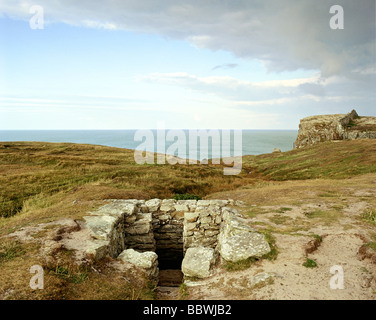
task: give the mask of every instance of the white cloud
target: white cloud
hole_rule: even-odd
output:
[[[193,113],[192,120],[206,126],[211,123],[227,125],[228,120],[234,127],[269,127],[278,126],[278,118],[288,110],[295,124],[301,115],[332,112],[348,112],[350,107],[359,107],[359,114],[374,114],[376,68],[375,63],[375,0],[354,1],[350,0],[321,1],[313,0],[263,0],[211,1],[145,0],[139,1],[129,0],[115,1],[37,0],[44,9],[46,23],[62,22],[89,28],[99,28],[157,34],[174,39],[184,40],[199,48],[229,51],[239,58],[260,60],[270,72],[295,71],[301,69],[317,71],[313,77],[265,81],[247,81],[228,76],[199,76],[185,72],[163,73],[154,73],[138,78],[143,81],[176,86],[200,93],[195,97],[208,99],[208,103],[194,103],[196,110],[187,103],[178,112]],[[35,4],[35,0],[2,0],[0,4],[0,15],[26,20],[30,18],[29,8]],[[342,5],[345,13],[345,30],[331,30],[329,26],[329,9],[332,4]],[[64,104],[57,101],[32,101],[12,101],[20,106],[40,104],[57,108]],[[105,98],[96,103],[92,100],[73,101],[80,108],[100,106]],[[135,106],[125,107],[119,101],[113,102],[106,100],[107,108],[132,110]],[[170,113],[175,107],[175,101],[168,107],[164,105],[169,97],[165,97],[154,104]],[[218,101],[222,103],[220,112],[202,106]],[[222,64],[211,69],[232,69],[236,64]],[[145,110],[149,108],[146,102],[140,109]]]
[[[163,1],[145,0],[136,2],[132,0],[116,1],[93,1],[59,0],[53,1],[39,0],[38,4],[44,7],[46,21],[56,21],[96,28],[119,29],[159,34],[177,39],[183,39],[201,48],[230,51],[239,57],[261,59],[271,71],[296,70],[300,68],[320,70],[324,77],[339,74],[350,77],[354,74],[361,76],[369,75],[375,64],[375,0],[362,0],[361,3],[351,0],[324,1],[308,0],[297,1],[293,0],[281,1],[277,0],[257,1],[242,0],[227,2],[203,1],[205,2],[168,0]],[[31,18],[28,9],[34,4],[34,0],[1,0],[0,12],[12,17],[27,19]],[[345,17],[345,30],[331,30],[329,26],[330,14],[329,9],[332,4],[343,5]]]
[[[303,93],[308,93],[315,94],[312,90],[304,89],[307,86],[317,86],[321,87],[320,83],[321,79],[318,75],[308,78],[278,80],[257,82],[253,81],[240,80],[229,76],[214,76],[200,77],[182,72],[177,73],[153,73],[142,78],[143,80],[172,85],[182,86],[186,88],[216,95],[235,101],[243,100],[243,103],[250,106],[258,103],[263,104],[269,104],[285,102],[292,98],[296,99]]]

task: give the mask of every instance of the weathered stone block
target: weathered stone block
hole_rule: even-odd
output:
[[[184,229],[186,232],[191,231],[196,229],[197,224],[193,222],[194,223],[187,223],[184,225]]]
[[[266,240],[263,234],[258,233],[254,232],[246,232],[222,239],[221,239],[220,243],[219,250],[221,257],[227,261],[235,262],[247,259],[251,257],[259,257],[270,252],[270,247]]]
[[[187,205],[185,204],[176,204],[174,205],[175,211],[185,212],[190,210],[189,209]]]
[[[211,225],[208,223],[201,223],[200,227],[203,229],[207,229],[211,228]]]
[[[188,248],[185,254],[182,264],[182,271],[185,276],[192,277],[205,278],[211,276],[211,268],[215,262],[216,258],[214,250],[211,248],[198,247],[194,248]]]
[[[210,201],[212,200],[198,200],[197,203],[198,208],[200,206],[208,206],[210,205]]]
[[[90,216],[85,216],[84,219],[92,237],[96,239],[107,240],[108,240],[111,232],[118,218],[117,218],[113,216],[102,215],[100,216],[92,215]]]
[[[132,215],[125,218],[125,223],[127,224],[131,224],[137,220],[137,219],[136,215]]]
[[[159,216],[159,220],[164,222],[168,221],[171,217],[170,215],[164,214]]]
[[[205,217],[200,217],[200,220],[201,224],[210,224],[212,222],[212,218],[209,216],[203,216]]]
[[[133,204],[129,203],[117,202],[113,202],[108,204],[107,204],[99,208],[95,211],[90,213],[94,215],[107,215],[116,217],[127,216],[131,215],[137,212],[137,206]]]
[[[188,222],[194,222],[196,221],[198,217],[198,213],[196,212],[185,212],[184,215],[184,219]]]
[[[105,257],[108,253],[109,240],[95,240],[93,241],[88,241],[87,244],[87,248],[85,251],[85,253],[89,255],[93,255],[95,259],[101,259]]]
[[[144,269],[147,275],[152,279],[156,280],[158,275],[158,267],[157,269],[158,262],[157,257],[158,259],[157,253],[149,251],[140,253],[132,249],[126,249],[117,257],[126,262],[128,262],[140,268]]]
[[[227,205],[229,201],[227,200],[210,200],[210,205],[214,206],[223,207]]]
[[[148,208],[151,213],[158,211],[159,207],[160,207],[161,201],[160,199],[153,199],[146,201],[145,204]]]
[[[206,236],[210,237],[215,236],[219,234],[219,230],[205,230],[205,236]]]
[[[149,233],[151,229],[151,224],[137,224],[139,225],[134,224],[134,225],[125,229],[125,233],[128,235],[140,235]]]

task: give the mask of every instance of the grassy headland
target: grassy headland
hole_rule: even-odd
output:
[[[281,153],[275,153],[243,157],[243,170],[239,175],[225,176],[221,165],[204,164],[192,165],[147,164],[139,165],[135,163],[133,150],[91,145],[65,143],[19,142],[0,143],[0,217],[11,217],[23,211],[29,211],[34,207],[38,209],[51,207],[64,200],[79,201],[96,201],[112,198],[131,198],[148,199],[156,197],[161,198],[170,198],[177,194],[191,194],[203,197],[219,192],[232,190],[261,181],[270,180],[280,181],[325,178],[333,179],[346,178],[362,174],[376,172],[376,140],[354,140],[352,141],[329,142]]]
[[[103,204],[105,199],[116,198],[120,199],[135,198],[141,199],[160,198],[171,198],[178,194],[190,194],[206,198],[229,198],[246,201],[245,214],[266,231],[279,235],[303,236],[299,232],[308,234],[325,226],[335,226],[351,213],[355,220],[344,220],[340,227],[344,230],[365,227],[371,238],[367,240],[373,247],[376,235],[374,231],[375,198],[370,194],[375,182],[376,164],[376,140],[355,140],[351,141],[327,142],[286,152],[243,157],[242,173],[235,176],[225,176],[221,165],[204,164],[190,165],[137,165],[134,160],[134,151],[124,149],[82,144],[31,142],[0,142],[0,238],[25,226],[31,226],[64,218],[80,219],[89,211]],[[147,284],[135,284],[119,279],[115,281],[111,277],[111,270],[107,270],[105,263],[98,267],[103,271],[97,274],[98,265],[88,269],[78,269],[70,264],[67,251],[67,264],[46,266],[46,278],[50,289],[39,292],[31,291],[27,284],[30,278],[29,265],[43,263],[38,260],[39,245],[32,243],[19,243],[0,240],[0,263],[3,273],[0,289],[0,295],[14,299],[145,299],[153,297],[153,289],[148,288]],[[357,209],[360,213],[355,216],[352,207],[357,200],[366,203]],[[318,207],[306,207],[307,204],[318,203]],[[357,195],[358,188],[363,190]]]

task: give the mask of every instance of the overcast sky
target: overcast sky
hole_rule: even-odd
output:
[[[355,108],[359,114],[376,116],[375,99],[376,95],[375,0],[344,1],[290,0],[225,1],[218,0],[182,1],[130,0],[86,1],[66,0],[0,0],[0,129],[135,129],[155,128],[162,123],[168,128],[277,129],[298,129],[299,119],[315,114],[346,113]],[[342,5],[344,12],[344,29],[331,29],[329,23],[334,14],[329,12],[331,5]],[[36,3],[44,9],[44,29],[31,29],[30,20],[35,15],[29,10]]]

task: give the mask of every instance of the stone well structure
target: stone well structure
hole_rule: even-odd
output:
[[[130,262],[146,270],[147,274],[155,281],[158,277],[158,267],[162,269],[182,269],[185,276],[206,277],[210,274],[210,270],[219,255],[227,261],[235,261],[245,259],[252,256],[261,256],[271,250],[263,235],[251,228],[234,207],[239,203],[232,200],[184,200],[162,199],[140,200],[132,199],[130,200],[108,200],[108,203],[84,218],[92,238],[91,243],[86,252],[93,255],[97,258],[108,256]]]

